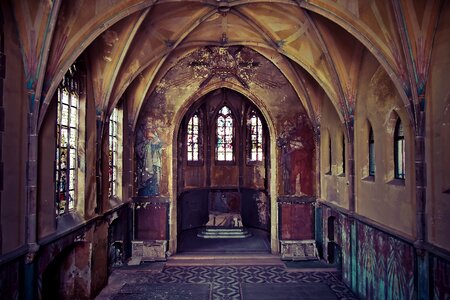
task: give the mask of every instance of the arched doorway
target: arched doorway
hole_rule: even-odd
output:
[[[177,170],[177,220],[178,252],[198,251],[203,252],[270,252],[269,234],[270,226],[269,174],[270,168],[269,133],[266,121],[257,107],[244,96],[236,92],[223,88],[209,93],[197,101],[188,109],[181,123],[178,136]]]

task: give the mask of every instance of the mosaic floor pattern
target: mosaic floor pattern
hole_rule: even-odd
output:
[[[134,270],[115,270],[111,277],[116,279],[117,290],[109,295],[102,292],[97,299],[108,299],[115,300],[130,299],[134,300],[143,299],[236,299],[242,300],[261,299],[357,299],[345,285],[337,278],[337,274],[332,272],[310,272],[290,271],[285,268],[277,266],[192,266],[181,267],[165,267],[158,271],[141,269]]]

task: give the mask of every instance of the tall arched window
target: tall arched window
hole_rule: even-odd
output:
[[[400,179],[405,179],[405,143],[404,132],[402,124],[400,118],[398,118],[395,128],[394,135],[394,154],[395,174],[395,178]]]
[[[200,144],[201,146],[201,132],[200,134],[201,127],[199,114],[196,112],[189,120],[187,130],[187,161],[199,161],[201,153],[200,154],[201,149]]]
[[[115,107],[109,119],[109,197],[117,197],[118,173],[118,157],[119,153],[118,148],[118,128],[119,126],[118,109]]]
[[[374,135],[372,127],[369,125],[370,126],[369,133],[369,142],[368,140],[369,148],[369,176],[375,176],[375,146]]]
[[[254,110],[252,110],[249,115],[247,121],[248,129],[249,133],[249,137],[248,141],[249,145],[248,150],[249,148],[249,161],[263,161],[263,128],[262,123],[260,119]]]
[[[233,135],[234,133],[232,111],[226,106],[223,106],[219,111],[216,124],[217,128],[216,135],[217,133],[216,150],[216,161],[233,161],[234,157],[233,152]]]
[[[66,74],[58,88],[57,93],[58,98],[57,111],[56,138],[56,172],[55,176],[56,182],[56,213],[59,215],[67,212],[75,207],[77,176],[77,155],[78,133],[78,126],[80,83],[78,71],[74,64]]]

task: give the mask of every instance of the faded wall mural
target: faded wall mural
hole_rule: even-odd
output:
[[[434,295],[434,299],[445,300],[450,299],[450,263],[443,259],[433,255],[431,258],[431,264],[433,272],[432,273],[432,284],[431,282],[432,290],[432,294]]]
[[[150,196],[159,195],[160,191],[160,186],[162,167],[162,143],[155,128],[151,124],[149,119],[139,125],[136,135],[136,145],[135,149],[136,157],[136,164],[138,196]]]
[[[310,123],[306,115],[300,115],[294,120],[286,120],[283,124],[281,133],[277,139],[277,144],[281,151],[281,157],[282,183],[283,187],[281,193],[284,195],[299,195],[303,194],[312,195],[314,194],[315,154],[314,153],[315,149],[314,136]]]
[[[394,237],[359,222],[357,226],[358,248],[357,260],[358,272],[358,294],[364,298],[393,299],[412,299],[414,292],[414,251],[412,246]]]
[[[348,285],[354,287],[358,296],[364,299],[413,299],[415,294],[414,280],[415,268],[414,247],[410,244],[382,231],[356,220],[353,227],[349,218],[344,214],[338,213],[327,207],[324,207],[322,220],[323,224],[323,232],[327,232],[327,221],[330,216],[336,217],[337,223],[335,227],[336,237],[336,242],[341,255],[342,271],[343,280]],[[329,249],[326,248],[327,242],[326,236],[323,237],[324,249],[324,257]],[[438,289],[445,290],[445,284],[438,280]],[[352,242],[352,231],[355,238]],[[352,275],[352,270],[357,273]]]

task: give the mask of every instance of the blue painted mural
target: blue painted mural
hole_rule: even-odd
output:
[[[377,299],[413,299],[414,291],[414,251],[413,246],[400,240],[362,223],[358,223],[358,242],[359,246],[357,250],[358,294],[364,298]]]
[[[322,210],[323,233],[328,232],[328,219],[333,216],[336,220],[335,229],[335,241],[338,246],[342,269],[342,279],[349,286],[363,299],[415,299],[415,254],[413,245],[355,219],[353,225],[349,217],[328,207],[324,206]],[[443,278],[441,274],[450,274],[450,265],[444,267],[441,261],[441,269],[436,264],[434,268],[440,277],[436,281],[439,297],[434,299],[448,299],[449,278]],[[324,258],[331,249],[327,249],[328,241],[326,234],[323,235]],[[447,273],[441,270],[446,267]],[[443,293],[447,295],[441,297]]]
[[[162,143],[155,128],[151,127],[150,122],[142,122],[138,127],[136,134],[136,142],[135,146],[136,160],[136,165],[138,196],[152,196],[159,195],[160,191],[160,187],[162,163]]]
[[[432,277],[432,287],[433,299],[438,300],[446,300],[450,299],[450,262],[436,256],[431,256],[431,263],[433,272]]]
[[[343,281],[350,287],[351,277],[351,251],[350,247],[351,243],[351,234],[350,230],[351,230],[349,219],[343,215],[339,213],[338,218],[341,230],[340,234],[341,235],[337,234],[338,239],[337,240],[342,252],[341,255],[342,272],[343,276]]]

